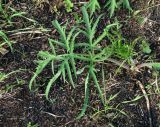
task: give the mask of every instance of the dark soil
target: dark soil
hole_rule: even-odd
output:
[[[14,52],[9,51],[6,55],[0,55],[0,72],[7,73],[20,69],[24,69],[22,72],[14,74],[3,82],[0,82],[0,127],[27,127],[27,123],[37,124],[41,127],[59,127],[63,126],[70,127],[109,127],[111,123],[116,127],[149,127],[149,118],[145,99],[143,98],[133,103],[121,104],[121,102],[131,100],[138,96],[142,96],[143,94],[136,81],[140,81],[145,85],[153,83],[155,78],[152,74],[152,70],[144,68],[138,73],[136,73],[122,69],[120,73],[115,76],[115,72],[118,67],[109,62],[105,69],[106,81],[105,92],[107,100],[112,95],[119,93],[117,97],[111,101],[109,105],[115,108],[119,103],[118,109],[122,110],[128,115],[126,116],[114,110],[104,112],[94,116],[92,115],[99,109],[104,109],[94,87],[90,90],[91,95],[89,105],[86,114],[82,119],[78,120],[75,119],[80,112],[84,101],[84,82],[83,76],[78,78],[78,83],[76,89],[71,88],[71,85],[65,84],[59,79],[53,87],[50,94],[52,100],[51,102],[47,101],[44,95],[44,85],[50,77],[51,71],[49,67],[45,69],[41,75],[37,79],[37,83],[40,87],[33,91],[29,91],[28,84],[35,70],[36,66],[35,60],[37,59],[37,55],[40,50],[49,50],[48,39],[47,41],[48,36],[55,37],[57,36],[54,31],[51,21],[57,19],[63,23],[68,19],[72,25],[74,22],[73,13],[80,12],[79,7],[75,7],[72,13],[66,13],[62,6],[59,9],[59,14],[50,12],[49,7],[46,3],[43,8],[37,8],[30,0],[28,1],[23,0],[17,3],[11,3],[11,6],[19,10],[27,12],[27,17],[38,21],[37,27],[42,26],[45,28],[50,28],[49,32],[39,34],[33,33],[20,34],[16,35],[8,34],[11,39],[16,40],[16,42],[13,46]],[[142,16],[149,16],[147,21],[141,26],[138,22],[136,16],[128,19],[126,10],[120,10],[116,15],[118,19],[123,23],[122,32],[125,37],[129,40],[133,40],[139,36],[145,37],[148,41],[152,50],[151,56],[154,61],[160,61],[160,6],[156,6],[146,11],[141,12]],[[160,96],[157,94],[152,94],[155,87],[153,85],[151,89],[146,89],[147,93],[151,94],[149,97],[151,105],[151,112],[153,123],[153,127],[160,127],[160,108],[156,105],[160,103]],[[24,19],[18,18],[14,19],[16,23],[14,28],[8,27],[3,27],[2,30],[14,30],[22,28],[30,27],[31,23]],[[134,9],[144,9],[148,1],[141,2],[133,0],[132,5]],[[136,60],[141,63],[149,59],[150,55],[142,54]],[[106,15],[98,29],[101,30],[109,20]],[[3,92],[8,86],[14,86],[9,91]],[[160,4],[160,0],[155,0],[154,5]],[[101,10],[107,15],[106,10]],[[113,118],[116,113],[117,117]],[[129,20],[127,23],[123,22]],[[103,0],[101,1],[103,5]]]

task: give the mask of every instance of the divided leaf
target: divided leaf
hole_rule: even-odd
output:
[[[112,17],[115,11],[116,8],[117,10],[118,6],[116,0],[108,0],[107,4],[106,2],[106,7],[107,5],[109,12],[110,10],[110,19]]]
[[[38,66],[37,66],[35,74],[33,76],[30,81],[29,85],[30,91],[32,88],[33,83],[36,78],[44,69],[49,63],[52,59],[53,61],[53,57],[48,57],[47,59],[43,60],[39,60],[38,62]],[[46,58],[46,56],[43,57]]]
[[[73,77],[71,71],[70,65],[69,64],[67,60],[65,63],[68,76],[71,84],[72,84],[73,88],[75,88],[75,84],[72,77]]]
[[[85,111],[86,111],[89,99],[89,79],[90,75],[88,72],[85,82],[85,97],[84,102],[81,113],[78,115],[77,119],[80,119],[83,115],[84,117]]]
[[[99,2],[96,0],[90,0],[88,4],[87,3],[87,8],[89,8],[91,12],[91,17],[93,14],[94,12],[95,14],[96,10],[99,10],[100,8]]]
[[[104,98],[103,93],[98,82],[96,75],[93,69],[90,69],[90,73],[92,78],[93,78],[94,83],[99,93],[99,95],[103,104],[104,104]]]
[[[129,0],[119,0],[117,3],[117,0],[108,0],[105,6],[108,7],[108,11],[110,12],[110,18],[113,16],[116,10],[116,9],[120,8],[123,3],[123,6],[129,10],[130,12],[132,9],[130,5]]]
[[[58,78],[61,74],[62,73],[61,68],[50,80],[46,88],[45,94],[48,101],[49,98],[48,97],[51,87],[53,84]]]

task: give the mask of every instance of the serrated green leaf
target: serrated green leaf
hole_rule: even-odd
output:
[[[66,45],[63,43],[56,40],[54,40],[50,38],[49,37],[49,42],[52,43],[54,43],[66,49]]]
[[[96,27],[98,27],[98,25],[99,21],[102,16],[101,14],[97,19],[93,25],[91,35],[91,39],[93,39],[96,32]]]
[[[84,115],[86,111],[89,99],[89,82],[88,84],[89,80],[89,76],[90,76],[88,72],[85,82],[85,97],[83,106],[81,112],[78,116],[77,119],[80,119],[83,115],[84,117]]]
[[[48,96],[52,85],[57,79],[61,74],[61,68],[50,80],[46,88],[45,93],[47,99],[48,101]]]
[[[73,88],[75,88],[75,83],[73,81],[72,75],[69,63],[68,62],[67,60],[65,63],[68,76],[71,84],[72,84]]]
[[[130,10],[132,10],[132,9],[128,0],[123,0],[123,3],[124,7]]]
[[[71,64],[75,78],[77,78],[76,63],[75,60],[73,57],[70,58]]]
[[[114,13],[116,8],[118,8],[118,6],[116,0],[109,0],[106,4],[107,7],[108,5],[108,9],[110,12],[110,19],[112,17]]]
[[[119,1],[115,0],[108,0],[105,6],[106,8],[107,6],[110,13],[110,18],[113,16],[116,10],[116,9],[120,8],[123,3],[123,6],[129,10],[133,10],[132,9],[128,0],[123,0]]]
[[[36,71],[32,78],[31,79],[29,84],[29,88],[31,91],[33,82],[36,78],[43,70],[48,64],[48,63],[53,59],[49,58],[45,60],[40,63],[39,64],[36,69]]]
[[[89,44],[84,42],[85,43],[79,43],[75,44],[75,48],[84,47],[90,47],[90,45]]]
[[[99,2],[96,0],[90,0],[88,4],[87,3],[87,8],[89,8],[91,12],[91,16],[92,16],[94,12],[97,12],[95,11],[100,9],[100,7]]]
[[[104,99],[102,91],[99,84],[96,76],[92,68],[90,72],[92,78],[93,78],[94,83],[97,89],[102,102],[104,105]]]
[[[63,63],[61,66],[63,81],[65,82],[66,80],[66,76],[65,67]]]
[[[51,47],[52,51],[52,52],[56,57],[56,53],[54,45],[52,43],[52,39],[48,39],[50,47]]]
[[[52,23],[54,26],[58,31],[60,35],[60,39],[64,42],[66,42],[67,38],[66,37],[65,31],[64,30],[58,22],[59,21],[55,20],[53,21],[52,22]]]
[[[40,51],[38,54],[39,57],[45,60],[46,59],[54,59],[55,57],[55,55],[51,55],[48,51]]]
[[[103,40],[102,39],[106,37],[107,33],[105,30],[99,37],[95,40],[93,46],[94,44],[94,47],[99,43]]]
[[[76,28],[77,27],[73,27],[70,31],[67,37],[67,41],[69,42],[70,41],[72,36],[73,36],[73,32],[75,32]]]
[[[72,37],[71,41],[70,48],[71,51],[69,52],[73,52],[75,47],[75,41],[76,37],[81,33],[79,32],[78,32]]]
[[[91,25],[89,20],[89,16],[85,7],[83,6],[81,10],[82,10],[83,16],[83,21],[85,22],[87,33],[88,34],[90,35],[92,30],[91,29]]]

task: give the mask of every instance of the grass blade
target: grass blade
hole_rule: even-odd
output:
[[[13,50],[12,43],[11,42],[7,36],[3,31],[0,31],[0,36],[3,40],[5,42],[1,44],[0,47],[0,49],[3,45],[7,44],[10,48],[12,52]]]
[[[23,15],[27,13],[23,12],[16,12],[16,13],[10,16],[10,20],[11,19],[15,17],[23,17]]]

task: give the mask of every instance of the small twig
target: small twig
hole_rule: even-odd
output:
[[[1,68],[0,67],[0,71],[3,71],[5,69]]]
[[[150,127],[153,127],[153,125],[151,113],[150,102],[144,87],[142,83],[138,80],[136,82],[139,86],[145,98],[148,112],[149,121]]]
[[[24,31],[15,33],[9,36],[12,36],[24,34],[43,34],[43,32],[39,30],[33,30],[29,31]],[[47,34],[46,33],[46,35],[47,35]]]
[[[140,9],[141,12],[155,7],[160,6],[160,4],[156,4],[158,5],[154,5],[141,10]]]
[[[127,70],[130,70],[130,67],[126,64],[123,63],[125,62],[118,61],[114,59],[110,58],[107,58],[107,61],[114,63],[114,64],[119,66]],[[108,63],[102,62],[97,62],[102,64],[106,64]]]
[[[154,63],[143,63],[136,66],[138,69],[145,67],[152,68],[152,64]]]
[[[60,117],[64,117],[66,116],[61,116],[53,114],[48,112],[42,111],[42,113],[45,113],[56,118]]]
[[[158,79],[156,74],[155,86],[156,84],[156,90],[159,94],[160,92],[158,84]]]
[[[9,52],[7,49],[1,47],[0,50],[0,54],[4,55]]]
[[[160,64],[160,62],[156,62],[152,63],[153,62],[139,64],[137,65],[136,66],[134,62],[133,65],[130,66],[129,64],[125,64],[124,61],[118,61],[114,59],[110,58],[109,58],[105,60],[113,63],[114,63],[114,64],[119,66],[127,70],[136,71],[137,72],[141,72],[139,70],[144,67],[148,67],[148,68],[152,69],[154,64]],[[109,64],[104,62],[99,62],[97,63],[104,64]]]
[[[120,66],[128,70],[130,70],[130,67],[126,64],[124,64],[124,63],[111,58],[108,58],[107,60],[113,63],[115,63],[115,64]]]
[[[63,125],[59,127],[64,127],[65,125],[65,127],[69,124],[74,122],[76,119],[72,119],[74,120],[69,121]]]
[[[150,62],[148,63],[143,63],[138,65],[134,67],[135,69],[136,71],[136,69],[139,70],[140,68],[147,67],[151,69],[155,66],[153,65],[160,64],[160,62]]]
[[[10,34],[8,35],[13,34],[18,32],[29,31],[38,30],[44,32],[48,32],[52,31],[48,28],[44,28],[46,29],[39,27],[41,28],[28,27],[27,28],[17,29],[18,30],[5,31],[5,33]]]
[[[89,2],[83,1],[85,2],[80,1],[82,2],[75,2],[74,5],[79,4],[85,4]]]
[[[157,73],[155,79],[155,81],[150,85],[154,85],[155,83],[156,88],[156,92],[160,93],[159,87],[158,84],[158,80],[159,80],[157,76]]]
[[[156,24],[160,24],[160,22],[155,21],[151,19],[149,19],[147,20]]]

